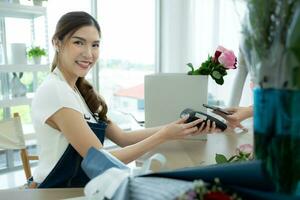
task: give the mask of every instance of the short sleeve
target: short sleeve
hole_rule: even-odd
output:
[[[35,94],[32,104],[32,114],[35,120],[42,122],[40,123],[45,123],[45,121],[61,108],[70,108],[82,113],[81,106],[80,108],[80,103],[76,97],[75,91],[65,82],[60,80],[54,79],[49,78],[39,87]]]

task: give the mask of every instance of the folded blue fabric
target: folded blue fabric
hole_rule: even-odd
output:
[[[107,153],[103,150],[98,150],[93,147],[91,147],[88,151],[81,164],[81,166],[83,170],[90,179],[91,179],[101,174],[107,170],[113,167],[120,169],[129,169],[126,165],[108,153]]]
[[[220,179],[222,184],[229,185],[235,185],[255,189],[267,191],[274,191],[274,186],[272,182],[265,174],[262,165],[261,161],[252,161],[236,163],[220,164],[216,165],[212,165],[204,167],[197,167],[185,168],[166,172],[162,172],[143,175],[145,177],[161,177],[177,179],[191,181],[195,180],[200,179],[207,182],[213,182],[216,177]]]

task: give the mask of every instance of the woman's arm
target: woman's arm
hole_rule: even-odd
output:
[[[90,128],[81,113],[77,111],[70,108],[62,108],[52,115],[46,122],[50,126],[60,131],[65,136],[68,141],[81,156],[84,157],[90,147],[94,147],[98,149],[102,148],[102,145],[100,141]]]
[[[61,131],[70,143],[83,158],[90,147],[95,147],[97,150],[103,147],[100,141],[89,127],[83,117],[81,113],[72,109],[68,108],[62,108],[50,117],[46,122],[49,125],[54,128]],[[201,134],[203,129],[203,124],[199,129],[195,126],[203,120],[200,119],[190,123],[184,124],[185,119],[181,119],[177,121],[167,125],[149,137],[137,143],[111,152],[111,154],[123,162],[128,163],[136,159],[156,146],[168,140],[180,139],[192,134]],[[109,125],[105,132],[111,135],[114,130],[112,126]]]
[[[121,149],[111,151],[112,154],[123,162],[128,163],[136,159],[152,149],[158,145],[165,142],[169,140],[178,139],[182,139],[190,134],[195,135],[203,133],[204,129],[204,122],[198,129],[196,125],[204,120],[200,119],[186,124],[184,124],[186,118],[184,118],[171,123],[164,126],[154,133],[151,134],[151,130],[147,132],[147,130],[144,134],[150,134],[147,138],[132,145],[125,147]],[[110,134],[114,134],[114,126],[109,125],[106,131],[106,133]],[[215,124],[212,129],[214,130],[216,129]],[[138,134],[140,133],[135,133]]]
[[[123,147],[134,144],[145,139],[149,137],[155,133],[163,128],[164,126],[149,128],[142,129],[131,131],[124,131],[111,121],[111,125],[110,123],[109,128],[111,131],[106,132],[106,136],[115,143],[122,147]]]
[[[134,144],[143,140],[151,136],[157,132],[163,129],[167,125],[157,127],[141,129],[139,130],[130,131],[126,131],[126,132],[121,129],[115,124],[112,121],[109,127],[110,131],[107,131],[106,136],[115,143],[120,146],[123,147]],[[211,129],[210,126],[210,121],[209,121],[206,127],[201,127],[202,132],[210,133],[219,132],[221,131],[217,128],[216,130],[216,125],[217,124],[213,123]]]

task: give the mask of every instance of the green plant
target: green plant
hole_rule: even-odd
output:
[[[234,162],[238,162],[251,160],[255,159],[253,157],[253,146],[250,144],[242,144],[244,145],[240,145],[236,150],[236,154],[227,159],[223,154],[216,154],[215,156],[215,160],[217,164],[220,164]]]
[[[234,162],[238,162],[252,160],[253,158],[251,157],[251,153],[249,153],[239,152],[238,154],[234,155],[227,159],[223,154],[216,154],[215,159],[216,163],[219,164]]]
[[[32,47],[30,50],[29,48],[28,55],[30,58],[34,57],[38,57],[45,56],[46,54],[46,53],[45,49],[38,47],[40,46],[34,46],[36,47]]]

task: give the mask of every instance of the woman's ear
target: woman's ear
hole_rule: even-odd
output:
[[[54,39],[53,42],[54,47],[56,52],[58,53],[60,51],[62,44],[61,46],[61,41],[57,39]]]

